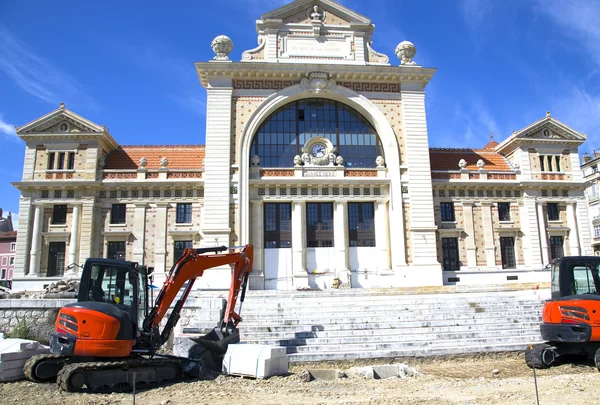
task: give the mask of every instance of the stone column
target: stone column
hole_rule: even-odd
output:
[[[308,287],[308,274],[306,268],[305,238],[306,230],[306,224],[305,215],[306,203],[303,201],[294,201],[292,204],[292,248],[293,282],[294,288],[304,287]]]
[[[535,199],[524,195],[522,200],[522,204],[520,207],[521,227],[523,251],[523,254],[525,265],[533,269],[537,269],[542,268],[540,240],[539,235],[539,228],[537,219],[536,204]]]
[[[462,204],[463,208],[464,226],[466,237],[465,239],[467,255],[467,265],[469,268],[473,268],[477,267],[476,249],[474,224],[473,217],[473,203],[469,202],[463,202]]]
[[[250,240],[254,247],[254,251],[253,268],[249,279],[250,289],[257,290],[261,290],[265,289],[264,272],[264,222],[263,215],[264,206],[262,201],[251,201],[252,215],[251,219]]]
[[[32,205],[30,197],[21,197],[19,201],[19,218],[17,226],[17,242],[15,254],[15,260],[13,278],[17,278],[24,277],[29,266],[31,241],[33,234],[31,233],[32,217]]]
[[[568,202],[566,207],[567,211],[567,224],[570,229],[569,233],[570,255],[573,256],[578,256],[581,254],[579,237],[578,226],[576,219],[575,210],[576,202]]]
[[[543,203],[537,202],[538,221],[538,225],[540,240],[540,244],[542,256],[542,267],[549,263],[548,239],[547,234],[545,223],[545,219],[543,207]]]
[[[145,243],[145,235],[146,213],[146,203],[136,203],[134,210],[134,217],[135,219],[133,233],[134,238],[133,255],[133,261],[142,264],[144,263]]]
[[[377,255],[377,271],[387,271],[391,270],[390,263],[390,248],[388,210],[388,200],[380,200],[375,203],[375,216],[374,220],[375,224],[375,236]],[[404,250],[404,246],[397,248]]]
[[[80,236],[80,220],[81,206],[78,204],[74,204],[73,209],[72,225],[69,246],[69,259],[66,266],[73,265],[66,273],[65,275],[69,276],[73,276],[77,275],[79,268],[73,264],[82,265],[84,264],[79,262],[77,255],[78,250],[79,246]]]
[[[334,222],[334,244],[336,263],[336,270],[340,278],[343,283],[350,283],[351,277],[349,266],[348,251],[348,231],[347,208],[347,201],[335,201],[334,206],[333,220]]]
[[[488,202],[484,202],[482,205],[482,211],[483,221],[484,235],[485,247],[486,259],[486,263],[488,267],[497,267],[496,262],[495,249],[493,228],[492,213],[492,203]]]
[[[43,205],[35,205],[33,228],[31,236],[32,241],[31,246],[30,255],[30,259],[29,276],[34,277],[38,277],[39,274],[41,246],[41,235],[42,223]]]
[[[156,273],[162,273],[166,272],[166,254],[167,232],[167,210],[170,204],[166,203],[158,203],[156,206],[156,226],[155,249],[155,259],[154,264]]]
[[[82,265],[88,257],[97,257],[101,253],[97,250],[101,247],[97,243],[103,230],[104,223],[100,224],[99,218],[101,217],[100,212],[98,212],[101,208],[99,204],[96,204],[95,197],[82,199],[81,226],[78,263]]]

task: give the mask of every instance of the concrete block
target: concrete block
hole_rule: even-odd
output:
[[[23,366],[27,359],[38,354],[49,353],[49,347],[43,345],[35,341],[23,339],[5,339],[0,342],[0,381],[10,381],[22,378],[24,376],[23,371]]]
[[[324,380],[334,380],[340,378],[346,378],[346,373],[340,370],[332,369],[309,369],[308,371],[311,380],[317,379]]]
[[[265,378],[277,375],[284,375],[288,373],[288,358],[285,347],[269,346],[265,345],[241,344],[231,344],[228,348],[224,358],[222,372],[227,375],[238,375],[259,378]]]
[[[417,370],[404,364],[391,364],[389,365],[370,366],[362,367],[355,367],[348,370],[349,375],[373,379],[403,378],[418,376]]]

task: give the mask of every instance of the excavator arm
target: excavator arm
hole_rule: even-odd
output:
[[[233,266],[232,275],[226,309],[222,326],[234,329],[241,320],[240,316],[234,311],[240,291],[242,291],[241,301],[243,302],[248,276],[252,268],[253,254],[253,245],[247,245],[243,247],[218,247],[194,249],[186,249],[181,257],[171,269],[167,278],[161,289],[153,306],[143,323],[144,332],[151,334],[158,332],[158,326],[164,317],[183,286],[188,283],[172,311],[163,330],[153,344],[156,349],[165,343],[179,319],[181,310],[197,278],[203,275],[205,270],[229,264]],[[241,248],[240,252],[229,252],[230,249]]]

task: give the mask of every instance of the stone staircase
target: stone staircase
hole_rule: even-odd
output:
[[[549,296],[549,291],[530,289],[503,291],[499,288],[480,287],[477,292],[456,292],[456,290],[440,288],[434,293],[418,294],[389,290],[365,290],[361,289],[316,291],[249,291],[244,302],[240,330],[242,342],[285,346],[292,362],[372,358],[448,355],[483,352],[523,350],[528,344],[540,341],[539,328],[543,303]]]

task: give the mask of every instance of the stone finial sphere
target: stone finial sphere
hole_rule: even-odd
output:
[[[398,44],[395,50],[395,54],[399,59],[402,65],[415,65],[415,62],[412,60],[416,54],[416,47],[411,42],[407,41],[403,41]]]
[[[216,55],[214,58],[216,60],[229,60],[228,54],[233,50],[233,43],[231,39],[227,36],[223,35],[219,35],[212,40],[211,46]]]

